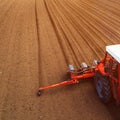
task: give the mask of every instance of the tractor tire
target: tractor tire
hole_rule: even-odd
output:
[[[97,92],[100,99],[103,103],[109,103],[112,99],[112,94],[110,82],[109,77],[104,76],[99,72],[97,71],[95,74],[94,80]]]

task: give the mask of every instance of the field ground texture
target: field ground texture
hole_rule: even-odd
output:
[[[68,64],[73,64],[75,68],[79,68],[81,62],[85,62],[91,65],[94,59],[99,59],[104,57],[106,45],[116,44],[120,43],[120,0],[48,0],[0,0],[0,119],[3,120],[120,120],[120,108],[113,103],[106,105],[102,104],[99,99],[96,93],[94,85],[92,80],[88,81],[75,85],[57,88],[50,90],[44,92],[41,97],[37,97],[36,94],[37,89],[41,86],[44,86],[66,80],[66,73]]]

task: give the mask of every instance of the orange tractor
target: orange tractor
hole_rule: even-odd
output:
[[[101,60],[94,60],[94,64],[93,66],[89,66],[85,63],[82,63],[80,69],[76,70],[74,68],[72,65],[69,65],[69,69],[67,73],[70,77],[70,79],[66,81],[59,83],[44,87],[39,88],[37,94],[39,96],[40,96],[42,91],[52,88],[60,86],[64,86],[66,85],[79,83],[79,82],[81,79],[92,78],[94,79],[95,85],[98,95],[102,102],[106,103],[110,101],[111,101],[112,98],[114,98],[117,104],[118,103],[120,102],[120,44],[116,44],[118,45],[114,45],[106,46],[106,52],[105,57]]]

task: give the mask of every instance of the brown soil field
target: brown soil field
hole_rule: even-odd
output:
[[[63,81],[67,79],[66,74],[67,68],[69,64],[73,64],[76,69],[80,67],[81,62],[85,62],[88,64],[92,64],[93,60],[104,57],[106,45],[116,44],[120,43],[120,0],[0,0],[0,90],[0,119],[3,120],[120,120],[120,108],[113,103],[106,105],[100,102],[98,97],[92,80],[87,80],[76,85],[72,85],[64,87],[61,87],[45,91],[40,97],[35,96],[39,87],[44,86]]]

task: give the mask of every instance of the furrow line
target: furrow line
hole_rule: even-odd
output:
[[[16,0],[11,1],[11,4],[6,3],[4,7],[8,9],[5,9],[5,12],[2,5],[2,9],[1,7],[0,10],[1,8],[3,12],[2,13],[0,16],[0,26],[2,26],[2,24],[5,20],[6,18],[7,20],[7,15],[8,15],[10,10],[14,5]],[[8,5],[8,6],[7,7],[7,5]]]
[[[106,36],[107,39],[108,38],[112,43],[116,41],[113,41],[112,39],[115,38],[115,40],[118,40],[119,41],[118,37],[117,37],[113,34],[114,33],[108,30],[108,28],[102,25],[101,25],[101,22],[95,19],[93,15],[92,17],[90,16],[91,14],[88,14],[87,11],[85,12],[85,10],[83,10],[85,13],[82,14],[82,12],[81,13],[78,13],[78,11],[80,8],[76,5],[78,8],[77,9],[78,9],[77,11],[73,8],[77,14],[78,13],[79,16],[81,14],[81,17],[83,17],[85,21],[86,20],[86,18],[89,18],[89,21],[88,22],[90,25],[94,26],[94,27],[96,30],[99,30],[99,32]],[[81,11],[82,11],[82,10]]]
[[[60,38],[61,40],[59,33],[58,34],[58,29],[57,29],[51,14],[49,9],[45,0],[44,1],[44,2],[48,15],[52,25],[54,29],[55,33],[57,37],[58,43],[60,44],[61,50],[64,56],[66,63],[67,64],[69,64],[68,59],[67,59],[65,54],[63,45],[62,44]]]
[[[41,44],[40,41],[40,29],[38,19],[37,6],[37,0],[35,0],[35,14],[36,26],[37,36],[38,50],[38,73],[39,77],[38,75],[39,83],[40,86],[41,73],[41,55],[40,51],[41,53],[40,44]]]
[[[83,3],[80,5],[83,5],[86,9],[86,6],[88,11],[89,9],[89,13],[90,12],[97,16],[99,15],[99,18],[104,21],[111,26],[115,27],[115,31],[116,30],[119,30],[120,24],[119,25],[120,21],[119,18],[120,20],[119,16],[116,20],[116,16],[113,15],[115,14],[110,13],[109,15],[108,13],[106,14],[107,13],[99,9],[98,8],[91,5],[85,2],[81,2]],[[112,15],[111,16],[111,14],[112,14]],[[110,21],[109,22],[109,20],[110,20]],[[117,26],[115,26],[115,25],[116,25]]]
[[[63,20],[61,20],[61,19],[57,17],[56,12],[55,14],[54,10],[51,9],[55,7],[52,6],[50,7],[51,4],[49,4],[47,5],[50,12],[51,13],[53,13],[51,15],[53,20],[54,20],[55,25],[56,27],[56,31],[57,31],[59,35],[59,39],[58,39],[60,43],[62,48],[64,51],[65,56],[67,60],[68,64],[74,64],[72,63],[76,64],[73,54],[72,52],[71,54],[71,49],[67,42],[66,41],[66,36],[64,36],[63,29],[61,25],[62,22],[63,24]]]
[[[86,35],[85,34],[87,34],[83,31],[84,30],[84,28],[81,30],[78,28],[81,27],[82,28],[82,26],[79,23],[77,23],[77,21],[75,22],[75,20],[73,19],[73,20],[71,20],[71,24],[75,24],[74,28],[75,27],[76,31],[82,36],[83,40],[85,40],[89,47],[90,46],[90,43],[89,43],[90,41],[88,43],[88,40],[91,38],[87,37],[88,34]],[[97,56],[99,55],[95,52],[95,50],[93,50],[95,54],[96,53]],[[68,12],[67,14],[69,14]],[[68,19],[70,19],[70,17]],[[73,16],[72,18],[74,18]],[[92,44],[94,44],[93,42]],[[93,49],[93,47],[91,47]],[[78,27],[78,26],[80,26]],[[63,6],[62,6],[63,7]],[[76,23],[77,23],[77,24]]]
[[[56,10],[58,14],[59,12],[59,16],[57,17],[61,17],[62,20],[64,24],[61,24],[62,30],[65,37],[66,35],[66,40],[68,44],[69,45],[71,50],[72,50],[73,54],[73,56],[76,60],[78,65],[76,66],[80,66],[79,62],[80,64],[80,60],[78,56],[82,56],[82,61],[83,61],[87,58],[81,55],[83,55],[83,52],[79,52],[83,49],[80,50],[80,48],[76,42],[75,39],[76,39],[74,35],[73,35],[71,30],[72,28],[71,29],[67,26],[71,26],[68,20],[67,22],[65,19],[62,19],[66,17],[64,16],[63,15],[59,9],[58,9],[60,4],[56,4],[54,5],[57,5]],[[53,2],[55,3],[55,1]]]
[[[73,50],[76,52],[74,54],[76,55],[79,62],[80,64],[80,58],[82,62],[83,61],[89,61],[85,55],[85,51],[84,53],[85,49],[85,45],[86,46],[84,43],[84,47],[82,44],[85,42],[81,39],[85,39],[80,36],[78,37],[80,37],[79,40],[80,38],[79,42],[81,42],[79,45],[78,42],[77,38],[78,40],[77,36],[76,38],[75,36],[72,32],[72,30],[75,34],[76,31],[73,26],[75,25],[69,21],[72,21],[70,19],[72,18],[65,19],[67,15],[68,17],[68,14],[64,14],[60,8],[61,14],[58,16],[62,16],[63,19],[64,17],[64,23],[67,23],[66,26],[69,31],[69,33],[70,33],[72,37],[68,36],[70,38],[72,38],[68,40],[70,41],[72,48],[73,46]],[[61,3],[55,3],[60,6],[60,7],[58,7],[63,9],[65,7],[62,6],[61,8],[60,4]],[[63,30],[67,33],[65,33],[67,36],[68,33],[65,29]],[[76,49],[78,49],[78,54],[76,50]],[[65,13],[65,10],[64,11]],[[87,47],[86,48],[87,50]],[[84,59],[81,59],[82,58]]]

